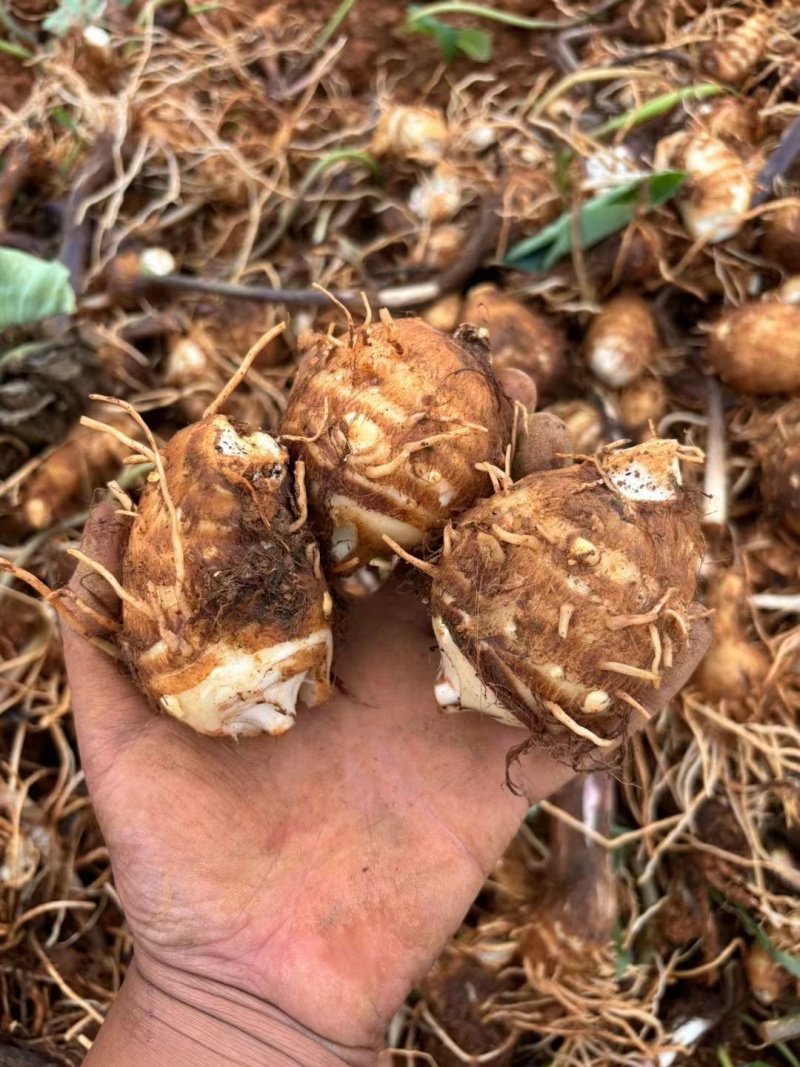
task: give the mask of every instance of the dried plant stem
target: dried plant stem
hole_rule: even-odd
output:
[[[578,736],[591,741],[595,745],[602,748],[612,747],[615,742],[601,737],[592,731],[576,722],[559,704],[543,699],[542,704],[556,719]]]
[[[137,462],[148,461],[153,462],[153,454],[149,448],[143,447],[142,443],[126,435],[116,428],[87,416],[81,416],[80,424],[88,428],[96,430],[114,438],[123,444],[127,445],[131,448]]]
[[[312,288],[325,296],[343,312],[347,320],[350,334],[352,338],[355,329],[353,317],[348,308],[336,295],[328,290],[318,283],[314,283]],[[359,292],[359,299],[363,299],[363,293]]]
[[[116,649],[108,642],[98,637],[86,627],[81,619],[66,607],[64,595],[58,591],[52,590],[34,574],[0,557],[0,571],[5,571],[37,592],[45,603],[49,604],[68,625],[87,640],[107,654],[116,657]]]
[[[459,0],[446,0],[446,2],[439,2],[416,8],[409,17],[408,26],[413,29],[417,21],[439,15],[458,14],[472,15],[513,27],[536,31],[556,31],[570,29],[594,20],[600,15],[616,7],[621,0],[608,0],[571,19],[551,20],[526,17],[485,5]]]
[[[97,609],[81,598],[73,594],[70,598],[72,604],[80,611],[85,613],[103,628],[112,632],[121,632],[123,626],[118,622]]]
[[[622,690],[617,690],[614,695],[633,708],[636,713],[640,715],[645,722],[649,722],[651,717],[650,713],[634,698],[629,694]]]
[[[253,362],[263,349],[286,330],[286,322],[281,322],[268,331],[252,346],[243,359],[238,369],[226,384],[220,393],[203,412],[203,419],[215,415],[244,379]]]
[[[423,561],[415,557],[408,552],[387,535],[383,534],[383,541],[399,556],[407,562],[433,579],[437,573],[437,566]]]
[[[414,442],[406,444],[394,458],[385,463],[362,468],[364,476],[370,479],[379,479],[390,475],[406,462],[411,455],[423,449],[430,447],[438,442],[471,433],[470,429],[466,427],[459,427],[452,430],[429,436]]]
[[[294,469],[296,500],[298,511],[298,517],[289,527],[289,532],[294,533],[301,529],[306,523],[308,518],[308,503],[306,485],[306,468],[303,460],[297,460]]]
[[[580,69],[567,75],[537,101],[530,113],[530,118],[535,119],[544,115],[553,103],[576,86],[595,82],[612,81],[628,79],[652,79],[654,75],[651,71],[638,67],[606,67],[597,68]]]
[[[145,603],[127,591],[118,580],[106,567],[77,549],[67,549],[67,554],[76,559],[103,577],[120,599],[125,601],[131,608],[151,619],[157,618],[154,611]]]

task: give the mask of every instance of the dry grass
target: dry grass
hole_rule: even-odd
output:
[[[548,38],[496,27],[497,64],[438,64],[432,41],[407,43],[387,23],[384,45],[360,63],[375,66],[368,90],[353,91],[349,50],[364,43],[355,5],[354,43],[337,36],[315,49],[323,17],[313,24],[278,4],[254,14],[208,11],[173,31],[159,24],[154,5],[110,16],[111,56],[94,54],[78,32],[45,41],[29,63],[34,86],[19,107],[0,100],[0,152],[26,158],[22,181],[0,171],[0,203],[6,234],[40,256],[73,258],[82,304],[69,336],[94,359],[90,391],[124,394],[162,442],[215,394],[256,338],[290,311],[287,345],[261,354],[238,400],[270,429],[277,425],[293,373],[297,335],[312,325],[323,330],[333,313],[313,299],[248,303],[210,292],[173,291],[137,277],[139,254],[148,247],[168,250],[181,274],[210,284],[256,285],[273,290],[399,291],[402,300],[449,271],[453,236],[464,244],[489,197],[498,196],[499,214],[482,265],[597,191],[615,170],[629,177],[651,158],[658,138],[683,128],[712,129],[725,103],[728,135],[745,159],[768,159],[797,116],[798,18],[790,5],[775,5],[762,52],[732,98],[683,104],[653,123],[600,140],[591,130],[693,80],[707,79],[699,67],[704,49],[725,39],[757,5],[684,2],[622,8],[596,32],[570,31]],[[742,638],[758,646],[770,665],[765,683],[745,701],[709,699],[695,682],[631,746],[600,830],[555,801],[534,812],[427,984],[398,1015],[390,1035],[399,1063],[512,1063],[557,1064],[650,1063],[673,1048],[688,1014],[707,1019],[709,1064],[717,1047],[757,1041],[797,1005],[797,981],[782,967],[777,998],[766,1004],[750,991],[745,965],[758,927],[775,950],[800,958],[800,674],[800,555],[797,538],[763,511],[758,485],[774,426],[797,426],[797,404],[737,398],[721,390],[715,416],[705,382],[704,331],[722,308],[775,288],[787,271],[760,251],[763,214],[755,211],[736,237],[716,245],[691,242],[673,205],[592,250],[574,252],[544,276],[503,272],[505,290],[552,311],[572,343],[572,373],[560,399],[588,397],[601,409],[607,442],[619,437],[616,394],[591,379],[579,356],[579,338],[608,293],[635,285],[657,308],[664,349],[658,360],[670,401],[663,430],[714,455],[704,487],[723,503],[728,523],[710,529],[704,588],[733,566],[745,577]],[[124,977],[132,946],[80,771],[55,613],[0,575],[0,1032],[70,1063],[80,1062]],[[37,533],[20,518],[28,480],[59,440],[31,441],[0,425],[0,554],[56,586],[66,578],[86,508]],[[416,217],[408,197],[427,172],[417,161],[373,158],[372,138],[380,109],[410,96],[442,105],[451,132],[446,161],[461,190],[459,210],[442,225]],[[169,353],[186,338],[207,347],[208,367],[192,378],[164,380]],[[602,893],[604,926],[589,931],[574,922],[575,900]],[[563,874],[565,850],[591,852],[589,871],[572,881]],[[408,83],[402,56],[418,46],[431,63]],[[789,167],[776,184],[776,196],[797,197],[800,185]],[[118,480],[135,494],[142,468],[131,467]],[[23,331],[2,341],[6,348],[48,335]],[[467,959],[473,976],[442,985]],[[777,1046],[749,1056],[781,1063]],[[537,886],[559,885],[558,906]],[[742,1010],[763,1030],[742,1029]],[[55,402],[46,402],[40,419],[55,418]],[[366,20],[380,5],[361,0]],[[100,487],[86,484],[85,506]]]

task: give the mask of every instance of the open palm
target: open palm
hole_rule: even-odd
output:
[[[390,590],[352,605],[334,665],[340,687],[326,707],[300,712],[296,726],[283,737],[232,741],[204,737],[154,711],[117,665],[76,634],[64,633],[81,752],[90,790],[113,861],[116,882],[134,937],[138,967],[146,974],[149,966],[219,981],[273,1005],[322,1038],[352,1048],[378,1048],[390,1016],[415,980],[424,973],[458,924],[531,803],[558,788],[571,774],[540,752],[528,755],[513,774],[523,793],[517,797],[504,786],[506,755],[522,734],[474,714],[441,716],[431,694],[437,659],[425,611],[410,595]],[[125,529],[109,510],[98,509],[87,532],[88,553],[112,566],[118,560]],[[661,704],[688,677],[708,636],[697,626],[692,645],[651,705]],[[81,573],[74,580],[83,595],[108,596],[97,576]]]

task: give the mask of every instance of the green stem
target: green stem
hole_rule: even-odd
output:
[[[358,0],[342,0],[333,15],[321,32],[315,43],[315,50],[320,51],[336,32],[355,4]]]
[[[641,106],[609,120],[589,132],[590,137],[600,139],[621,130],[626,130],[649,122],[666,114],[687,99],[701,100],[722,94],[727,91],[720,86],[710,83],[702,83],[695,86],[689,86],[657,97]]]
[[[318,178],[334,164],[344,160],[359,162],[368,168],[376,179],[380,174],[380,167],[372,155],[362,150],[346,148],[333,150],[322,157],[311,166],[301,182],[300,189],[301,194],[307,192]]]
[[[539,31],[555,31],[569,29],[589,22],[617,5],[621,0],[608,0],[592,10],[568,20],[543,20],[516,15],[479,4],[452,0],[452,2],[439,2],[415,9],[408,17],[407,27],[411,29],[418,20],[438,15],[459,14],[476,16],[517,28]]]
[[[733,1063],[726,1047],[720,1045],[717,1049],[717,1056],[720,1067],[734,1067]]]
[[[789,1046],[782,1042],[776,1042],[775,1047],[787,1061],[791,1067],[800,1067],[800,1062],[790,1049]]]
[[[33,53],[22,46],[4,40],[0,40],[0,52],[10,55],[23,60],[33,58]]]
[[[293,220],[303,201],[305,195],[321,175],[335,164],[344,160],[355,161],[367,167],[374,176],[380,176],[380,167],[372,155],[359,149],[342,148],[333,150],[322,157],[311,166],[301,181],[297,194],[285,207],[279,217],[278,223],[274,230],[259,247],[259,254],[263,256],[272,249],[284,234],[287,228]]]
[[[581,69],[571,72],[554,85],[547,93],[538,100],[531,112],[531,117],[535,118],[543,115],[553,103],[577,85],[628,78],[634,78],[645,79],[654,77],[654,72],[638,67],[621,67],[615,68],[599,67]]]

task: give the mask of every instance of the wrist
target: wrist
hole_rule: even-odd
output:
[[[87,1067],[235,1067],[255,1065],[269,1067],[375,1067],[378,1050],[341,1048],[326,1041],[295,1022],[277,1008],[235,988],[166,967],[139,956],[133,961],[121,990],[85,1062]]]

